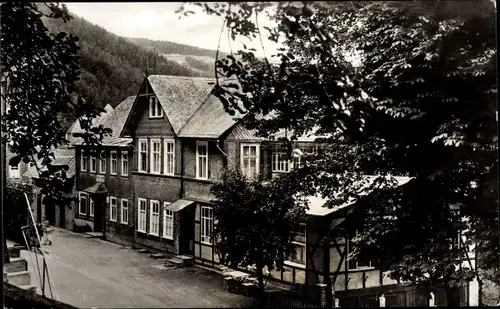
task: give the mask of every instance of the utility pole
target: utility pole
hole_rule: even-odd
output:
[[[156,49],[154,49],[153,54],[154,59],[153,63],[154,61],[153,66],[153,74],[156,74]]]

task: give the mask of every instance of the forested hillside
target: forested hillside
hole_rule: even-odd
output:
[[[140,46],[145,47],[149,49],[154,49],[158,52],[164,54],[174,54],[194,56],[203,56],[213,58],[215,59],[216,51],[197,47],[188,45],[180,44],[168,41],[159,41],[141,38],[126,38],[136,44]],[[223,53],[219,52],[220,57],[226,55]]]
[[[180,75],[185,76],[200,76],[200,73],[190,69],[174,61],[170,61],[147,49],[136,45],[124,38],[109,32],[103,28],[93,24],[73,14],[73,19],[65,23],[59,20],[45,18],[44,23],[51,32],[66,32],[79,37],[80,51],[81,78],[76,87],[77,93],[81,95],[87,100],[92,100],[99,106],[103,107],[107,104],[115,106],[127,97],[136,93],[144,77],[147,63],[149,63],[149,72],[152,73],[153,67],[153,60],[155,60],[156,74]],[[75,120],[68,115],[68,123]]]

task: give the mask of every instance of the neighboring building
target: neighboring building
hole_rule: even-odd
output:
[[[36,221],[41,222],[48,221],[50,225],[67,229],[72,230],[74,226],[74,210],[76,207],[77,203],[72,202],[67,205],[62,205],[46,206],[43,202],[43,194],[40,193],[40,189],[33,185],[34,194],[35,193],[33,202],[31,207]],[[74,153],[73,149],[62,147],[53,150],[54,158],[51,163],[54,168],[60,170],[65,170],[66,176],[72,185],[72,190],[65,196],[70,197],[75,197],[76,191],[75,183],[76,166]],[[26,179],[27,183],[32,184],[32,179],[35,179],[39,177],[38,167],[43,171],[47,169],[46,167],[37,166],[33,165],[27,172],[23,174],[23,178]]]
[[[121,129],[130,112],[136,96],[130,96],[113,109],[108,105],[105,112],[94,124],[103,126],[112,129],[112,134],[103,138],[100,158],[95,154],[88,154],[83,151],[81,138],[71,138],[72,145],[75,146],[77,173],[77,181],[76,186],[79,202],[75,210],[75,225],[80,226],[85,226],[91,231],[101,233],[107,232],[110,239],[115,235],[119,235],[127,241],[132,242],[133,228],[127,208],[133,197],[133,192],[131,172],[132,156],[132,139],[120,137]],[[75,125],[70,132],[75,133],[81,131],[79,125]],[[117,213],[118,209],[122,213]]]
[[[77,182],[76,186],[80,197],[79,211],[76,217],[86,222],[95,231],[102,231],[107,239],[123,244],[138,247],[147,247],[170,253],[194,256],[196,263],[212,267],[218,265],[219,257],[215,251],[212,235],[214,220],[211,201],[214,197],[210,191],[211,185],[222,180],[222,172],[225,167],[240,168],[246,176],[270,179],[288,171],[295,165],[301,165],[300,157],[290,160],[286,159],[276,141],[264,140],[245,128],[237,120],[239,115],[231,116],[225,112],[221,102],[210,93],[215,80],[203,78],[151,75],[143,81],[137,96],[128,98],[115,108],[103,125],[112,121],[113,137],[103,143],[103,150],[109,154],[103,169],[99,159],[84,154],[81,145],[76,144]],[[307,212],[308,217],[301,231],[297,231],[295,242],[297,251],[286,264],[283,272],[272,272],[274,279],[288,283],[313,285],[326,282],[325,278],[330,278],[336,291],[354,291],[377,295],[390,291],[397,284],[376,268],[376,264],[368,258],[362,257],[348,262],[346,258],[349,247],[349,235],[339,235],[343,241],[322,242],[321,238],[344,219],[345,213],[353,203],[332,209],[322,207],[326,201],[317,197],[310,197],[310,208]],[[321,145],[316,144],[313,137],[300,137],[296,146],[304,152],[316,151]],[[397,177],[399,184],[403,185],[411,179],[405,177]],[[126,173],[123,169],[122,162],[127,162]],[[105,220],[96,225],[96,221]]]
[[[15,156],[15,154],[14,153],[10,151],[9,147],[7,147],[6,152],[6,163],[8,167],[7,170],[7,174],[8,182],[16,183],[19,184],[26,183],[27,179],[23,176],[30,168],[33,164],[32,162],[28,163],[25,163],[25,162],[21,160],[18,165],[14,166],[11,166],[9,162],[11,158]]]

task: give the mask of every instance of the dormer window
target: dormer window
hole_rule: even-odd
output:
[[[150,96],[149,99],[149,118],[159,118],[163,117],[163,112],[162,108],[160,104],[155,96]]]

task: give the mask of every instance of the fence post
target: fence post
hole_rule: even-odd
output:
[[[327,286],[328,285],[319,283],[320,284],[317,284],[320,290],[320,307],[322,308],[326,308],[327,306]]]
[[[385,294],[381,294],[379,298],[379,307],[386,307],[386,299],[384,295]]]
[[[335,308],[339,308],[340,306],[339,302],[340,302],[339,298],[335,298],[334,301],[334,306]]]
[[[435,296],[433,292],[430,292],[429,307],[435,307]]]

